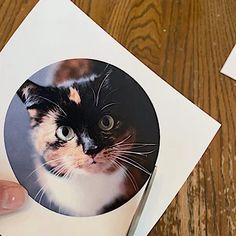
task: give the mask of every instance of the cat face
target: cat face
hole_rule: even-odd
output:
[[[136,137],[136,131],[140,114],[138,114],[132,106],[134,101],[129,100],[127,96],[129,88],[127,81],[117,84],[116,77],[121,76],[116,71],[110,71],[99,76],[92,76],[73,83],[58,87],[42,87],[28,80],[20,88],[17,93],[21,99],[25,104],[30,117],[30,122],[32,130],[32,140],[35,148],[41,158],[45,168],[53,174],[60,176],[68,176],[73,173],[83,174],[112,173],[122,166],[116,160],[124,151],[131,150]]]

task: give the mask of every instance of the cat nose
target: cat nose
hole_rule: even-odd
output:
[[[90,137],[87,132],[83,132],[81,135],[81,142],[83,149],[84,153],[88,155],[96,154],[98,146],[96,145],[94,140],[91,138]]]
[[[88,155],[92,155],[96,153],[97,151],[98,146],[94,144],[90,144],[92,145],[83,145],[83,149],[84,153]]]

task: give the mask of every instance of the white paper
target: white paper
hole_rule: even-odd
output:
[[[221,68],[221,73],[222,73],[234,79],[235,81],[236,79],[236,45],[235,45],[229,56],[226,61],[222,69]]]
[[[24,81],[41,68],[58,61],[73,58],[90,58],[108,62],[125,71],[141,85],[149,96],[158,114],[161,136],[160,150],[157,163],[158,168],[156,178],[138,227],[135,234],[142,236],[147,234],[161,216],[179,190],[206,149],[220,126],[217,122],[198,108],[156,75],[106,33],[73,4],[67,0],[41,0],[29,15],[2,51],[0,55],[0,72],[3,82],[0,88],[1,99],[0,114],[1,121],[0,126],[0,179],[16,180],[11,169],[6,155],[3,137],[4,121],[9,104],[15,92]],[[21,211],[0,218],[0,235],[9,236],[22,235],[26,236],[53,235],[57,236],[76,235],[120,236],[125,235],[141,195],[142,191],[126,204],[116,210],[100,216],[84,218],[63,216],[48,210],[37,204],[30,198],[25,206]]]

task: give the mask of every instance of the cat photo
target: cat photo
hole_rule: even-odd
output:
[[[113,65],[100,61],[89,59],[71,59],[49,65],[37,72],[23,83],[16,93],[10,104],[6,117],[4,135],[7,154],[12,168],[17,179],[27,190],[31,198],[46,208],[58,213],[70,216],[84,217],[100,215],[114,210],[126,203],[143,187],[153,171],[158,155],[160,140],[160,134],[157,114],[149,98],[141,86],[125,72]]]

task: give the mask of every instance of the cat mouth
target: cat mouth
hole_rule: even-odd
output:
[[[90,158],[92,158],[92,161],[90,165],[98,164],[97,163],[96,159],[95,161],[96,155],[97,154],[94,154],[90,155]]]
[[[101,172],[105,169],[106,169],[111,166],[106,162],[108,161],[104,161],[102,156],[100,155],[102,154],[90,154],[92,155],[87,155],[87,159],[88,158],[83,164],[75,161],[74,163],[72,160],[71,165],[72,168],[74,165],[74,173],[77,173],[76,169],[77,170],[83,170],[87,172],[97,173]],[[68,168],[62,163],[54,162],[56,163],[52,164],[52,160],[49,161],[46,160],[42,157],[41,160],[42,165],[46,170],[49,173],[58,177],[64,177],[69,176],[69,171],[71,174],[71,169],[69,166]],[[48,162],[49,162],[51,163],[49,164]],[[62,166],[61,168],[59,167]]]
[[[66,171],[58,171],[58,168],[55,166],[50,165],[46,162],[43,160],[41,160],[44,167],[48,172],[58,177],[64,177],[66,175]],[[85,169],[85,170],[96,167],[97,166],[99,166],[104,163],[101,163],[94,159],[96,155],[96,154],[90,156],[91,160],[90,162],[82,166],[76,167],[79,169]]]

